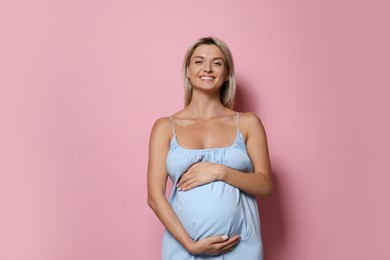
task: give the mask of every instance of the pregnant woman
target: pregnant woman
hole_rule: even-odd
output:
[[[167,230],[163,236],[162,259],[167,260],[205,259],[258,260],[263,259],[263,252],[256,196],[267,197],[272,193],[272,177],[265,131],[259,118],[254,113],[239,113],[232,110],[236,87],[232,55],[226,44],[215,37],[200,38],[188,50],[185,57],[183,71],[185,90],[185,108],[172,116],[158,119],[154,125],[151,134],[149,148],[148,179],[148,203]],[[165,195],[168,176],[174,185],[168,202]]]

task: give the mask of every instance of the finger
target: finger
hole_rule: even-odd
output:
[[[184,173],[180,178],[177,184],[177,186],[182,186],[183,184],[184,183],[190,179],[191,177],[191,176],[188,172],[188,171]]]
[[[225,244],[225,246],[233,245],[238,243],[240,241],[240,237],[238,236],[234,236],[236,237],[233,237],[227,240]]]
[[[194,179],[190,179],[188,180],[179,186],[178,189],[180,191],[186,191],[191,189],[197,186],[197,181]]]
[[[232,240],[240,240],[241,236],[239,235],[235,235],[229,238]]]
[[[238,244],[240,241],[240,239],[235,239],[233,240],[229,239],[229,241],[223,243],[223,246],[220,246],[218,250],[217,249],[218,253],[216,254],[224,254],[228,252],[233,250]]]
[[[184,186],[190,182],[191,182],[192,178],[191,176],[183,176],[179,181],[177,185],[178,187],[183,186]]]
[[[180,187],[182,191],[187,191],[192,189],[200,185],[199,184],[197,181],[188,181],[188,182],[181,187]]]
[[[206,238],[205,239],[206,241],[207,239],[210,244],[212,244],[221,243],[226,241],[230,238],[226,235],[223,235],[219,236],[214,236]]]
[[[234,248],[240,241],[240,236],[236,236],[232,238],[227,241],[228,242],[230,243],[227,244],[222,248],[223,250],[228,249]]]
[[[232,237],[224,241],[218,242],[220,243],[216,243],[214,244],[218,244],[219,248],[221,248],[221,249],[226,247],[230,247],[229,246],[237,244],[240,240],[240,236],[235,236],[233,237]]]

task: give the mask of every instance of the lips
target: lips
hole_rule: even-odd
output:
[[[201,76],[200,79],[203,80],[213,80],[214,78],[215,77],[207,76]]]

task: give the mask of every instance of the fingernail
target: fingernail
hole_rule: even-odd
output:
[[[222,236],[222,239],[227,239],[228,237],[229,236],[226,235]]]

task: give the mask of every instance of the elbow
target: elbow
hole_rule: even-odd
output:
[[[166,199],[165,196],[165,187],[156,187],[158,186],[150,187],[148,185],[147,194],[147,200],[146,202],[149,207],[154,211],[158,210],[157,209],[161,204],[164,199]]]
[[[150,208],[154,210],[156,203],[155,204],[155,199],[150,195],[148,195],[147,202],[147,204]]]
[[[262,197],[260,198],[266,199],[270,197],[272,193],[272,189],[270,189],[270,190],[265,192],[260,195]]]
[[[155,193],[151,193],[153,194],[148,194],[147,203],[147,204],[154,212],[157,209],[158,205],[159,205],[161,204],[161,200],[166,197],[163,195],[157,194]]]
[[[270,197],[273,191],[273,186],[271,181],[268,186],[267,184],[267,187],[263,190],[261,194],[260,193],[261,198],[266,199]]]

